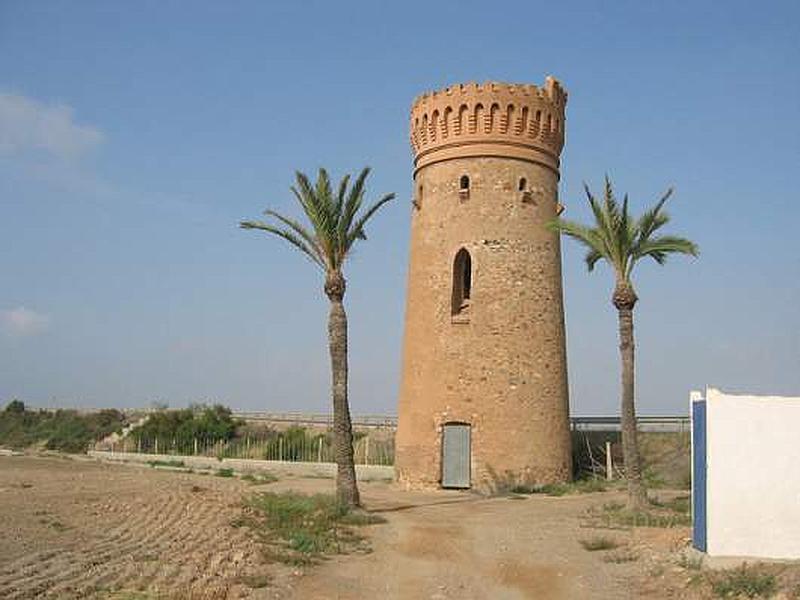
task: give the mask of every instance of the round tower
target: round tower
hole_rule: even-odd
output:
[[[411,113],[411,142],[414,154],[414,188],[402,376],[396,444],[396,473],[399,481],[410,486],[496,489],[517,484],[534,485],[568,480],[571,475],[568,394],[559,235],[545,227],[561,211],[558,201],[559,157],[564,141],[566,90],[550,76],[543,87],[505,83],[463,84],[420,96],[413,103]]]

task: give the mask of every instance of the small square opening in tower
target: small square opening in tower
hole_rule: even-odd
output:
[[[470,180],[469,176],[465,174],[460,177],[459,184],[459,196],[461,200],[469,199],[470,187]]]

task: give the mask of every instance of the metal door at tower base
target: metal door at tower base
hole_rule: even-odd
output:
[[[456,488],[461,489],[470,488],[471,484],[470,472],[471,466],[471,428],[469,424],[461,423],[448,423],[443,425],[442,436],[442,473],[441,484],[443,488]]]

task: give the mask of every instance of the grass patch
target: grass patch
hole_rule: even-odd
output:
[[[607,563],[618,564],[633,562],[637,561],[639,557],[636,553],[630,550],[620,550],[606,554],[602,558],[602,560]]]
[[[261,574],[259,575],[248,575],[240,577],[239,581],[243,584],[252,589],[261,589],[270,586],[272,582],[272,577],[269,575]]]
[[[608,484],[605,480],[599,479],[581,479],[567,483],[557,483],[531,486],[527,485],[515,485],[509,491],[514,494],[542,494],[550,496],[562,496],[572,494],[592,493],[606,491],[608,488]]]
[[[241,480],[246,481],[252,485],[259,485],[272,483],[278,481],[278,477],[273,474],[268,472],[264,472],[256,475],[248,473],[242,476]]]
[[[386,519],[380,515],[359,511],[349,511],[351,512],[346,512],[339,518],[338,522],[345,525],[362,526],[386,523]]]
[[[615,549],[620,545],[617,541],[607,537],[601,536],[595,536],[591,538],[580,540],[581,546],[586,550],[591,552]]]
[[[112,592],[110,594],[104,597],[108,600],[156,600],[157,597],[147,592],[139,591],[124,591]]]
[[[43,512],[44,516],[38,520],[39,524],[50,528],[60,533],[72,528],[59,520],[52,517]]]
[[[683,568],[692,571],[698,571],[702,570],[703,561],[703,557],[701,555],[695,556],[689,555],[691,554],[682,553],[678,560],[678,565]]]
[[[777,592],[778,584],[777,577],[768,571],[761,565],[749,565],[745,563],[739,567],[717,571],[709,574],[710,583],[713,594],[720,598],[736,598],[740,597],[753,598],[771,597]]]
[[[154,468],[160,467],[177,468],[185,468],[185,462],[178,460],[152,460],[147,463]]]
[[[217,477],[230,478],[234,477],[234,470],[231,468],[222,468],[217,470],[215,474]]]
[[[690,514],[690,496],[686,495],[682,495],[671,499],[663,501],[657,498],[651,498],[650,503],[654,506],[680,514],[684,514],[686,515]]]
[[[59,532],[62,532],[67,530],[71,528],[60,521],[56,520],[49,522],[49,526],[55,530]]]
[[[257,534],[264,545],[264,552],[267,557],[277,561],[293,565],[314,563],[324,555],[341,554],[356,551],[369,551],[363,538],[354,531],[353,527],[383,522],[381,517],[358,511],[349,512],[338,505],[332,495],[319,494],[310,496],[291,492],[278,493],[263,493],[252,496],[246,503],[246,515],[235,522],[234,526],[248,526]]]
[[[655,507],[651,510],[644,510],[636,511],[627,509],[625,504],[618,502],[605,503],[601,508],[592,507],[588,510],[584,519],[584,526],[595,528],[620,529],[636,527],[669,528],[691,526],[691,516],[687,513],[679,513],[665,508]]]
[[[140,556],[137,560],[140,562],[154,562],[160,560],[160,555],[156,554],[145,554]]]

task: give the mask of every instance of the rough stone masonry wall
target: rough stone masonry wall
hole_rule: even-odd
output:
[[[415,179],[402,377],[396,445],[396,473],[400,482],[417,487],[437,486],[441,476],[441,425],[451,420],[472,424],[472,486],[486,490],[516,483],[532,484],[567,480],[571,473],[566,362],[559,238],[544,225],[556,217],[558,174],[551,168],[514,158],[472,157],[435,162],[420,169]],[[468,249],[472,262],[472,289],[468,320],[451,314],[454,257],[460,248]],[[462,174],[471,178],[468,198],[458,192]],[[519,190],[520,177],[526,179],[527,194]]]

